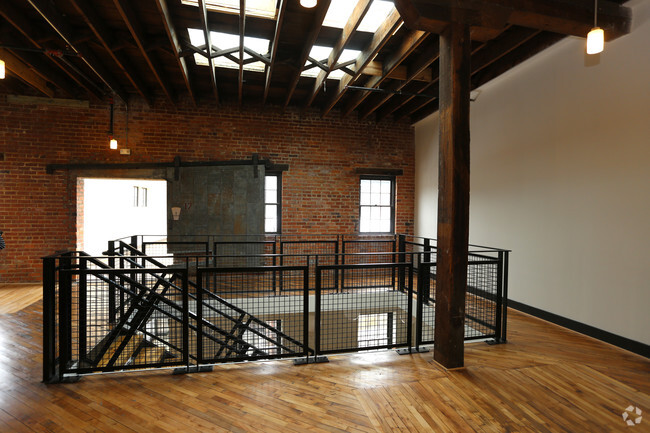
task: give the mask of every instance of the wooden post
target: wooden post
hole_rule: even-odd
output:
[[[470,99],[470,34],[468,25],[452,22],[442,33],[440,39],[440,105],[439,174],[436,289],[434,360],[447,368],[457,368],[464,366],[464,331],[465,297],[467,278],[469,217],[470,119],[469,107]]]

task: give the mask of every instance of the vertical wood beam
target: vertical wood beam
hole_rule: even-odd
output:
[[[456,368],[464,366],[464,324],[467,277],[469,220],[470,118],[470,62],[471,50],[469,25],[453,22],[442,33],[440,39],[440,111],[438,221],[437,235],[438,241],[436,281],[435,332],[434,360],[447,368]]]

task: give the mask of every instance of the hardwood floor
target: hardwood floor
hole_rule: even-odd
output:
[[[36,302],[42,299],[42,285],[30,283],[23,284],[19,283],[15,284],[11,283],[0,283],[0,314],[15,313]]]
[[[466,346],[466,369],[446,371],[432,361],[432,353],[400,356],[393,352],[383,352],[330,356],[330,363],[295,366],[288,360],[214,366],[214,372],[172,376],[170,371],[111,374],[85,377],[75,384],[45,385],[41,383],[41,301],[16,312],[0,316],[0,432],[205,432],[394,432],[650,432],[650,360],[514,311],[509,314],[509,344],[493,346],[478,342]],[[641,408],[644,416],[640,424],[628,428],[621,414],[630,405]]]

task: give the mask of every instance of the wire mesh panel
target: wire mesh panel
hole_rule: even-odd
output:
[[[308,291],[307,284],[307,266],[300,267],[236,268],[205,268],[199,270],[199,289],[196,300],[197,308],[196,329],[191,331],[191,340],[196,343],[191,349],[197,356],[201,363],[209,363],[266,358],[293,357],[306,354],[308,344],[306,335],[308,314],[306,312]],[[269,284],[270,278],[274,274],[281,274],[288,285],[295,288],[292,294],[274,295]],[[205,285],[215,283],[206,290]]]
[[[339,243],[338,238],[334,240],[291,240],[287,241],[282,238],[280,243],[281,265],[293,266],[298,264],[295,257],[309,255],[309,288],[313,290],[315,286],[314,271],[316,264],[321,265],[338,264]],[[283,283],[281,289],[285,288]]]
[[[410,264],[374,264],[317,266],[316,271],[316,347],[317,353],[329,353],[386,348],[408,345],[410,340],[412,319],[411,285],[412,279],[412,268]],[[320,283],[334,278],[334,273],[342,269],[350,276],[350,284],[338,292],[323,289]],[[394,282],[393,274],[400,267],[405,268],[409,276],[406,290],[401,290]]]
[[[77,269],[61,270],[64,281],[77,280],[76,284],[68,285],[60,302],[61,321],[66,324],[61,350],[66,352],[61,368],[62,373],[86,373],[127,369],[152,368],[180,365],[188,362],[185,349],[186,343],[183,330],[186,325],[186,292],[180,287],[170,282],[170,274],[159,269],[107,269],[107,265],[95,258],[81,257]],[[186,282],[186,276],[182,275],[178,279]]]
[[[497,297],[499,288],[498,277],[499,262],[488,257],[479,257],[470,255],[470,262],[468,263],[467,286],[465,310],[466,325],[465,330],[465,339],[495,337],[496,336],[498,301]]]

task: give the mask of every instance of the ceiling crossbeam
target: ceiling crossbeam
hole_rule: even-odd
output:
[[[383,70],[381,75],[373,77],[366,83],[366,87],[373,88],[377,87],[383,83],[395,69],[426,39],[429,33],[421,30],[409,30],[407,35],[403,39],[398,49],[393,52],[390,57],[383,62]],[[350,99],[341,112],[342,116],[347,116],[371,94],[365,90],[357,93]]]
[[[54,90],[47,86],[47,81],[33,71],[16,56],[7,50],[0,48],[0,57],[4,60],[7,69],[24,82],[52,99],[54,96]]]
[[[295,70],[287,89],[287,94],[283,108],[287,107],[293,95],[301,75],[304,65],[307,60],[311,50],[316,41],[322,27],[323,21],[328,10],[331,0],[321,0],[314,9],[308,35],[303,43],[303,47],[301,53],[296,61],[298,64],[294,64]]]
[[[114,0],[114,3],[120,14],[124,22],[127,26],[141,53],[168,100],[173,103],[175,98],[173,90],[167,81],[162,75],[163,67],[152,56],[148,50],[149,45],[140,21],[134,12],[132,4],[127,0]]]
[[[354,69],[356,75],[352,76],[345,75],[340,81],[337,90],[329,99],[321,111],[321,116],[326,116],[334,107],[345,93],[348,85],[354,84],[355,80],[360,76],[365,68],[374,58],[380,50],[396,32],[403,23],[398,11],[394,10],[382,24],[374,35],[370,43],[357,58]]]
[[[114,51],[110,47],[117,45],[112,34],[114,33],[108,29],[104,20],[101,19],[94,8],[86,0],[70,0],[72,4],[82,16],[90,28],[98,38],[104,48],[124,73],[136,90],[143,98],[149,106],[152,102],[151,96],[146,89],[146,86],[123,53],[120,50]]]
[[[174,23],[166,0],[156,0],[156,5],[158,9],[170,43],[171,45],[172,52],[176,60],[182,76],[184,83],[192,102],[196,105],[196,101],[193,90],[186,59],[180,55],[182,49]]]
[[[245,34],[246,12],[246,0],[240,0],[239,28],[239,57],[238,61],[239,65],[238,78],[238,104],[241,108],[243,93],[243,87],[244,79],[243,81],[244,65],[244,40]]]
[[[509,25],[515,25],[567,35],[585,37],[593,26],[594,16],[593,2],[587,0],[570,2],[562,0],[395,0],[395,5],[402,15],[407,26],[440,34],[442,24],[450,22],[462,22],[474,27],[485,28],[502,29]],[[603,28],[608,40],[615,39],[630,32],[631,18],[631,10],[610,0],[599,0],[598,5],[598,26]]]
[[[327,65],[335,65],[355,32],[371,6],[373,0],[359,0],[354,9],[351,15],[343,28],[340,36],[336,42],[327,60]],[[307,99],[304,107],[307,108],[312,104],[317,95],[323,87],[325,81],[329,75],[330,71],[322,69],[319,73],[314,84],[311,94]]]
[[[211,59],[212,59],[212,47],[211,36],[209,28],[208,20],[208,16],[206,4],[206,0],[198,0],[202,28],[206,44],[206,52],[208,60],[209,65],[208,66],[210,73],[210,79],[213,92],[216,102],[219,103],[219,95],[216,77],[215,69]]]
[[[265,67],[265,82],[264,86],[263,99],[262,103],[265,104],[269,93],[272,75],[275,65],[279,43],[280,33],[286,12],[288,0],[278,0],[280,1],[278,9],[275,28],[271,42],[269,55],[270,61]]]

